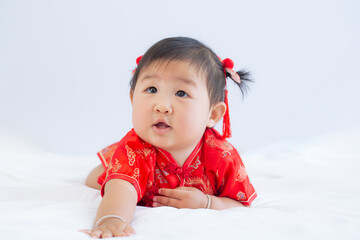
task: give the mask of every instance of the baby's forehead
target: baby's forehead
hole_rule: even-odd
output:
[[[153,61],[149,63],[141,69],[139,76],[140,78],[153,77],[160,77],[161,74],[174,74],[180,80],[187,82],[189,82],[185,80],[202,81],[206,81],[207,77],[207,73],[202,69],[200,65],[193,62],[189,60],[185,60],[171,59],[169,60],[165,59],[159,59]]]

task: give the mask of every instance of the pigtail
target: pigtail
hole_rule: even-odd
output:
[[[253,81],[250,78],[250,73],[247,71],[242,70],[237,72],[233,71],[234,63],[230,58],[227,58],[221,61],[221,63],[223,68],[225,79],[224,101],[224,102],[226,106],[226,111],[223,117],[223,138],[227,138],[231,137],[230,120],[228,98],[227,82],[227,78],[229,78],[233,80],[239,87],[242,93],[242,97],[244,98],[244,96],[248,89],[247,82]]]
[[[236,72],[240,78],[241,79],[240,83],[239,83],[232,78],[230,73],[228,72],[226,72],[226,77],[227,77],[233,80],[233,81],[239,88],[242,94],[243,99],[244,97],[247,93],[249,91],[249,87],[248,83],[250,82],[254,82],[251,78],[251,74],[249,71],[241,70]]]

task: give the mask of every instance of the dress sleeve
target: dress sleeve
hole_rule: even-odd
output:
[[[115,143],[103,149],[97,153],[97,154],[101,161],[102,165],[105,170],[102,174],[98,177],[97,182],[102,186],[105,180],[106,176],[106,170],[112,158],[117,147],[118,143]]]
[[[257,197],[255,190],[249,179],[244,165],[241,159],[236,150],[231,152],[233,153],[225,157],[220,161],[218,166],[218,170],[216,174],[217,178],[217,185],[218,187],[217,192],[219,197],[226,197],[231,198],[240,202],[246,206],[250,206],[251,202]]]
[[[106,171],[99,177],[99,183],[102,177],[104,180],[101,189],[101,195],[103,196],[105,192],[105,187],[107,182],[112,179],[121,179],[130,182],[136,189],[139,202],[142,198],[147,186],[148,177],[151,171],[152,161],[152,152],[154,152],[153,148],[148,148],[140,141],[135,136],[127,136],[119,142],[104,149],[108,151],[101,150],[98,154]]]

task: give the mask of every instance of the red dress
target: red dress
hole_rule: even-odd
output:
[[[157,193],[159,188],[169,188],[173,189],[182,186],[199,188],[203,193],[222,197],[226,197],[234,199],[246,206],[250,205],[257,195],[251,183],[250,182],[243,163],[236,149],[229,143],[214,129],[206,129],[204,136],[187,159],[181,168],[169,153],[142,140],[133,129],[119,142],[111,145],[98,153],[105,171],[98,179],[98,183],[102,186],[101,191],[102,197],[104,194],[104,189],[106,182],[112,179],[122,179],[132,183],[137,192],[138,200],[138,205],[147,206],[152,206],[153,198]]]

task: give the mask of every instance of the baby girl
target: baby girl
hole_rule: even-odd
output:
[[[199,208],[222,209],[241,206],[249,206],[256,197],[256,193],[250,181],[242,161],[237,151],[226,139],[231,136],[226,85],[227,79],[232,79],[240,88],[242,93],[246,86],[244,81],[249,81],[248,73],[243,71],[233,72],[233,62],[229,59],[222,60],[209,48],[197,40],[183,37],[164,39],[155,44],[141,57],[137,59],[138,66],[134,71],[131,81],[130,97],[133,110],[132,114],[133,128],[119,141],[102,150],[98,154],[102,163],[89,174],[86,185],[101,190],[102,200],[96,216],[95,227],[91,230],[82,230],[93,237],[100,238],[126,236],[134,233],[131,223],[137,205],[152,207],[168,206],[178,208]],[[223,135],[219,134],[213,127],[223,118]]]

